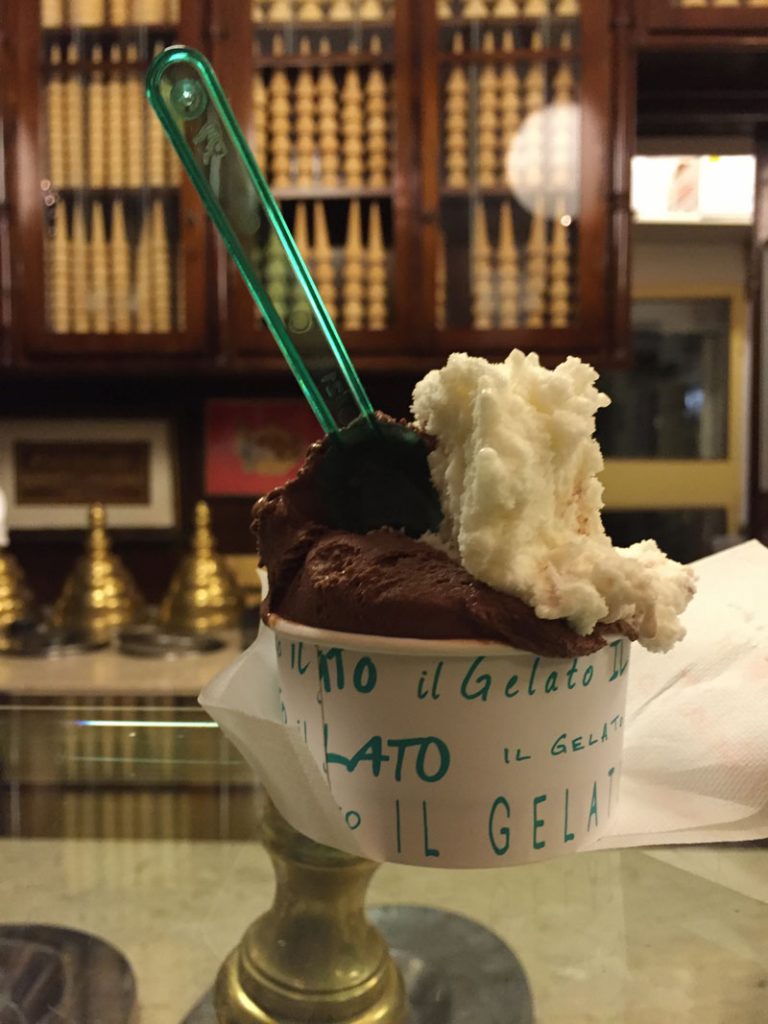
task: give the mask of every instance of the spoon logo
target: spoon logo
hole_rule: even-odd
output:
[[[227,148],[220,130],[216,124],[209,121],[199,129],[193,138],[193,143],[200,151],[203,163],[207,168],[214,159],[221,159],[227,155]]]

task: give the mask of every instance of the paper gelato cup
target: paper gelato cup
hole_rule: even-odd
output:
[[[630,641],[618,637],[593,655],[550,659],[497,643],[389,638],[315,629],[270,616],[277,652],[283,724],[298,732],[325,777],[333,797],[363,854],[371,859],[437,867],[476,867],[520,864],[575,852],[590,845],[605,832],[618,798]]]

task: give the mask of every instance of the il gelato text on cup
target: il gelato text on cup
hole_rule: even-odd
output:
[[[479,867],[523,863],[577,851],[603,835],[618,797],[630,642],[619,637],[597,652],[579,657],[549,658],[492,643],[393,639],[320,631],[278,619],[275,625],[283,723],[297,730],[323,773],[340,811],[364,854],[372,859],[450,867]]]

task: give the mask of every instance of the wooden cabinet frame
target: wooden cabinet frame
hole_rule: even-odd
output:
[[[628,131],[630,124],[628,105],[616,102],[620,92],[629,87],[627,64],[616,60],[616,37],[611,24],[610,0],[581,0],[581,45],[573,53],[589,55],[581,60],[580,99],[582,110],[581,199],[578,264],[579,321],[566,328],[527,328],[485,330],[448,328],[438,331],[434,323],[435,274],[440,213],[440,101],[437,35],[438,27],[434,3],[425,4],[420,26],[424,59],[421,70],[421,123],[423,127],[421,174],[423,205],[421,213],[422,233],[420,332],[427,348],[444,354],[456,350],[505,353],[515,346],[535,349],[543,353],[579,353],[595,359],[611,353],[619,357],[625,340],[611,313],[618,303],[626,303],[626,260],[617,262],[614,239],[621,237],[622,225],[629,225],[628,185],[620,179],[620,168],[629,162]],[[622,281],[616,276],[621,268]]]
[[[393,254],[390,299],[393,308],[390,324],[383,330],[342,331],[345,344],[359,357],[382,353],[389,362],[412,352],[414,310],[413,305],[414,281],[418,280],[419,223],[418,206],[418,140],[416,134],[417,118],[414,106],[416,52],[415,7],[413,0],[395,0],[393,63],[395,69],[393,102],[395,141],[392,181]],[[214,0],[213,60],[237,118],[252,142],[251,77],[253,63],[251,55],[252,26],[249,5],[241,0]],[[255,327],[253,301],[233,265],[228,261],[226,271],[226,315],[222,325],[222,343],[231,358],[239,355],[272,362],[280,359],[273,340],[266,330]],[[307,201],[312,202],[312,190],[308,189]],[[349,190],[349,198],[355,199],[355,190]],[[342,188],[339,198],[348,198]]]
[[[180,229],[184,254],[185,330],[167,334],[145,333],[78,333],[56,334],[47,326],[42,291],[44,279],[44,219],[41,186],[43,85],[40,70],[42,31],[40,23],[40,0],[16,0],[9,9],[9,37],[14,40],[16,92],[10,122],[12,141],[7,148],[10,206],[10,232],[12,257],[13,325],[17,363],[23,366],[44,359],[66,358],[69,362],[106,356],[113,362],[121,357],[194,355],[203,352],[209,335],[207,234],[208,230],[203,210],[190,183],[185,179],[180,188]],[[183,0],[177,37],[202,48],[206,5]]]
[[[768,8],[750,7],[680,7],[672,0],[634,0],[636,19],[641,36],[658,38],[673,35],[680,41],[682,36],[688,44],[693,36],[717,35],[721,44],[736,35],[747,35],[753,33],[768,35]]]

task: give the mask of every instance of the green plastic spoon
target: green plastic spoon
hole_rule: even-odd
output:
[[[226,99],[212,67],[198,51],[175,45],[155,57],[147,73],[147,96],[301,388],[325,432],[340,443],[330,444],[324,474],[332,525],[363,532],[381,526],[391,526],[415,536],[436,529],[441,519],[440,505],[429,476],[426,444],[416,432],[398,423],[378,420],[335,326]],[[284,257],[281,288],[258,271],[260,258],[268,249],[273,262],[277,253]]]

